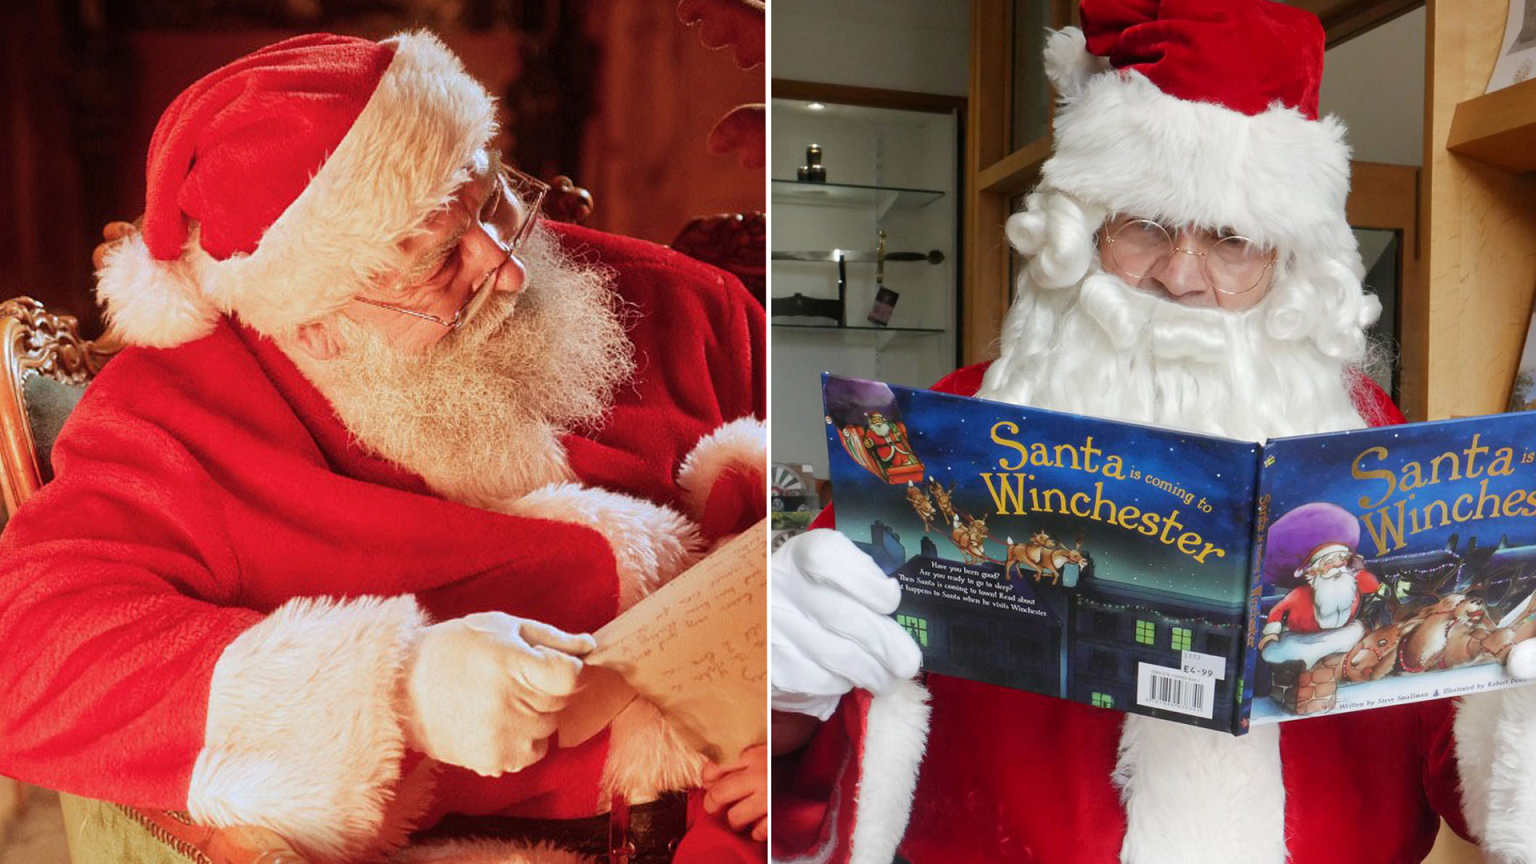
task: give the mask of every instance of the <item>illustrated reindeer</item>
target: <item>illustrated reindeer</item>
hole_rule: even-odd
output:
[[[1514,644],[1536,637],[1536,592],[1531,595],[1497,623],[1488,618],[1486,603],[1475,593],[1481,586],[1474,585],[1468,594],[1452,593],[1399,619],[1368,633],[1347,653],[1344,676],[1347,681],[1376,680],[1394,672],[1411,674],[1490,662],[1504,662]]]
[[[985,553],[985,542],[990,536],[984,518],[974,518],[966,514],[959,514],[952,519],[953,528],[951,535],[952,542],[965,555],[965,563],[978,563],[989,559]],[[963,516],[965,524],[961,522]]]
[[[932,530],[932,524],[935,514],[935,507],[921,487],[917,486],[912,480],[907,480],[906,499],[912,506],[923,523],[925,534]]]
[[[928,481],[928,491],[931,495],[946,523],[953,523],[957,515],[953,505],[952,498],[954,487],[953,481],[947,491],[936,478],[930,477]]]
[[[1027,566],[1032,573],[1034,581],[1038,582],[1046,575],[1052,576],[1053,582],[1059,583],[1059,571],[1052,566],[1053,551],[1062,549],[1059,543],[1043,531],[1039,531],[1028,542],[1015,543],[1011,537],[1005,538],[1008,548],[1005,558],[1005,578],[1012,583],[1014,570],[1017,566],[1020,580],[1024,577],[1024,570]]]

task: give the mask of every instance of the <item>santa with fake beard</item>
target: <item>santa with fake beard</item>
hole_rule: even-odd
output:
[[[0,547],[0,773],[47,787],[142,807],[185,810],[199,823],[269,828],[314,862],[406,859],[561,864],[606,860],[611,842],[633,842],[637,861],[761,862],[763,761],[713,766],[644,698],[629,703],[596,738],[562,749],[550,737],[600,627],[762,514],[765,488],[761,308],[732,277],[657,246],[538,220],[542,184],[498,163],[493,100],[433,36],[415,32],[379,42],[327,35],[299,36],[244,57],[196,82],[165,111],[150,147],[143,226],[107,251],[98,290],[113,332],[128,344],[89,387],[51,453],[55,477],[7,524]],[[486,836],[463,847],[445,834]]]
[[[1257,727],[1241,737],[935,674],[913,681],[922,655],[891,619],[901,589],[840,533],[815,529],[786,543],[774,555],[771,642],[775,753],[774,858],[784,862],[886,864],[895,852],[912,864],[989,861],[1095,864],[1398,864],[1424,859],[1442,818],[1500,862],[1536,861],[1536,687]],[[1051,35],[1044,62],[1058,95],[1053,155],[1006,232],[1026,264],[994,363],[959,370],[935,386],[941,391],[1252,440],[1402,422],[1390,400],[1360,371],[1369,354],[1363,330],[1379,315],[1379,303],[1361,289],[1362,266],[1344,213],[1350,166],[1341,123],[1316,115],[1325,33],[1311,14],[1266,0],[1083,0],[1081,26]],[[1524,647],[1508,660],[1516,676],[1536,677],[1536,655]]]

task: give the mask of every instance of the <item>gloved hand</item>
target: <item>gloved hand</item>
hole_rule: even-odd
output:
[[[773,709],[812,715],[823,721],[832,715],[842,695],[857,687],[881,695],[914,676],[921,665],[921,651],[905,630],[889,617],[900,601],[900,585],[885,575],[870,557],[837,531],[819,529],[788,539],[772,556],[771,700]]]
[[[404,726],[407,746],[442,762],[466,768],[486,777],[519,771],[543,758],[555,728],[555,718],[575,689],[577,677],[584,665],[579,658],[595,649],[595,640],[588,634],[569,634],[549,625],[496,612],[482,612],[429,626],[418,644],[407,670]]]

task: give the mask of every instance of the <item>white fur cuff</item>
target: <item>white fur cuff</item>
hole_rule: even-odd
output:
[[[860,762],[843,766],[842,772],[855,771],[857,787],[851,833],[835,797],[830,816],[834,824],[829,836],[820,845],[795,858],[775,858],[776,864],[824,864],[834,857],[843,838],[848,838],[848,864],[889,864],[905,834],[927,738],[930,713],[927,690],[915,681],[909,681],[887,694],[873,697],[866,717]],[[838,786],[850,781],[845,777],[839,779]]]
[[[257,825],[276,831],[307,856],[326,861],[352,860],[376,845],[404,838],[386,837],[385,815],[394,799],[404,747],[397,711],[397,695],[404,666],[425,622],[413,597],[365,598],[342,602],[304,598],[291,600],[228,645],[216,663],[211,681],[204,746],[195,763],[188,793],[188,809],[195,820],[216,826]]]
[[[766,476],[767,446],[767,431],[765,422],[749,416],[726,423],[699,441],[683,462],[678,473],[678,483],[683,492],[683,501],[690,515],[696,519],[701,518],[710,493],[716,481],[730,469],[763,472]]]
[[[1533,864],[1536,860],[1536,686],[1527,685],[1504,690],[1475,694],[1462,698],[1457,705],[1454,732],[1464,814],[1469,828],[1493,864]]]

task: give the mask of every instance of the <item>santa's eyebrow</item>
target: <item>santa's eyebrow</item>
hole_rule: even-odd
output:
[[[402,279],[403,286],[412,286],[433,274],[440,263],[460,242],[488,198],[487,191],[496,192],[501,170],[501,159],[499,151],[489,149],[487,169],[477,184],[480,201],[478,207],[470,209],[464,220],[444,242],[425,254],[407,269]]]
[[[467,231],[469,223],[468,219],[460,226],[442,243],[423,256],[414,264],[409,267],[402,279],[404,286],[411,286],[431,275],[446,256],[452,252]]]

